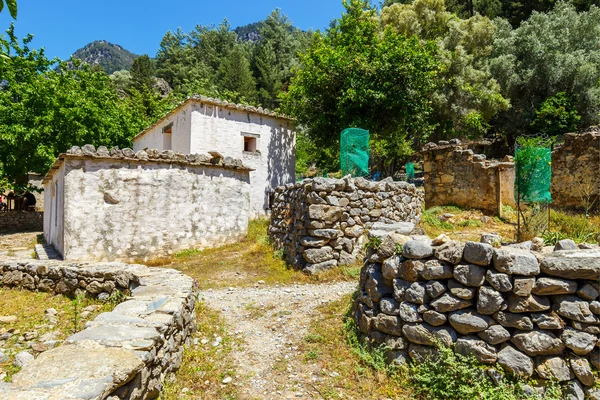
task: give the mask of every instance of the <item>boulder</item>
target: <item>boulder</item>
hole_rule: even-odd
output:
[[[584,300],[579,299],[578,297],[566,295],[561,295],[553,297],[553,308],[557,314],[575,321],[591,324],[594,324],[598,322],[598,318],[592,312],[589,307],[590,303]]]
[[[574,374],[570,369],[568,361],[562,357],[546,357],[542,358],[537,362],[536,371],[542,379],[554,379],[560,381],[568,381],[574,379]]]
[[[438,260],[448,262],[455,265],[459,263],[463,257],[463,253],[465,245],[464,243],[457,241],[449,241],[440,246],[436,248],[434,252],[435,256]]]
[[[396,300],[392,298],[387,297],[381,299],[379,305],[380,311],[388,315],[392,315],[395,316],[399,315],[399,304]]]
[[[424,263],[424,267],[421,273],[422,278],[428,280],[434,280],[449,279],[453,277],[453,266],[445,262],[437,260],[430,260]]]
[[[502,248],[494,250],[493,259],[495,269],[500,272],[513,275],[533,276],[539,274],[540,270],[537,259],[530,251],[513,247],[502,247]]]
[[[486,286],[482,286],[479,291],[477,302],[477,311],[482,314],[489,315],[493,314],[498,311],[502,310],[503,306],[505,308],[504,299],[500,293],[494,289]]]
[[[463,259],[469,263],[481,266],[488,266],[492,259],[494,250],[492,246],[486,243],[479,243],[470,241],[466,241],[463,253]]]
[[[407,242],[403,245],[402,254],[404,257],[412,259],[421,259],[429,257],[433,255],[433,248],[429,242],[416,240],[412,240]]]
[[[585,355],[591,352],[598,341],[599,340],[597,336],[583,332],[571,328],[567,328],[562,331],[561,338],[567,348],[571,349],[575,354],[580,355]]]
[[[486,269],[474,264],[462,264],[455,267],[453,273],[455,279],[460,283],[467,286],[476,287],[483,285],[485,278],[486,273]]]
[[[406,324],[402,327],[402,331],[405,337],[412,343],[423,345],[434,346],[436,341],[440,342],[443,345],[449,347],[458,339],[456,333],[452,328],[444,326],[436,327],[431,326],[425,323],[421,323],[419,324]]]
[[[585,393],[580,383],[576,380],[572,380],[566,384],[564,390],[565,400],[585,400]]]
[[[304,257],[307,262],[313,264],[318,264],[333,259],[333,250],[330,246],[325,246],[320,248],[316,248],[306,249],[303,254]]]
[[[497,272],[490,269],[486,273],[486,280],[492,287],[500,292],[507,292],[512,291],[513,287],[512,282],[510,275],[502,273]]]
[[[577,250],[578,248],[577,244],[571,239],[562,239],[557,242],[554,247],[554,251],[565,250]]]
[[[532,293],[538,295],[550,295],[571,294],[576,292],[577,288],[577,284],[575,281],[556,278],[542,277],[537,279],[532,290]]]
[[[312,236],[329,239],[332,239],[338,237],[341,233],[339,230],[335,229],[314,229],[309,232]]]
[[[393,289],[386,284],[382,274],[375,272],[369,274],[365,285],[365,289],[368,295],[373,301],[378,302],[384,297],[387,297],[393,294]]]
[[[516,345],[518,349],[530,356],[547,355],[562,355],[565,348],[565,346],[561,339],[557,338],[553,333],[545,331],[534,330],[527,332],[520,332],[514,333],[511,341]]]
[[[600,293],[598,291],[593,285],[589,283],[585,283],[576,292],[579,297],[584,299],[585,300],[592,301],[597,299]]]
[[[426,291],[426,284],[421,282],[414,282],[405,290],[404,300],[412,303],[419,304],[425,304],[428,298]]]
[[[525,297],[521,297],[514,294],[509,295],[507,300],[508,306],[508,311],[513,313],[534,312],[544,311],[550,309],[550,301],[547,297],[543,297],[532,295]]]
[[[514,376],[529,378],[533,373],[533,362],[531,358],[509,345],[507,345],[498,352],[498,364],[508,373]]]
[[[584,358],[578,357],[571,357],[569,362],[571,369],[579,381],[584,385],[589,387],[594,385],[594,375],[592,371],[588,360]]]
[[[393,295],[396,300],[400,302],[405,300],[404,299],[404,295],[406,291],[411,284],[411,283],[412,282],[401,279],[394,279],[393,282]]]
[[[469,309],[460,310],[450,313],[449,318],[450,325],[458,332],[465,335],[472,333],[480,332],[486,330],[490,325],[493,322],[491,318],[477,313],[473,310]]]
[[[375,330],[396,336],[401,336],[402,332],[402,322],[399,317],[389,315],[382,313],[372,318],[372,325]]]
[[[597,280],[600,275],[600,246],[599,248],[590,250],[569,250],[557,251],[544,258],[540,267],[542,272],[548,275],[568,279],[582,279]]]
[[[304,269],[303,267],[303,272],[308,273],[306,274],[312,275],[331,269],[337,266],[338,264],[338,260],[333,259],[331,260],[330,260],[315,264],[307,264]]]
[[[500,325],[493,325],[483,331],[479,332],[478,335],[480,338],[493,345],[496,345],[507,341],[511,338],[510,332]]]
[[[397,277],[398,277],[408,281],[414,282],[418,280],[419,276],[422,271],[424,267],[424,263],[419,260],[406,260],[399,265]]]

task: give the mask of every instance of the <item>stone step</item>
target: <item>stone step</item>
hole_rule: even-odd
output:
[[[61,260],[62,258],[56,251],[51,244],[35,244],[35,250],[36,258],[42,260]]]

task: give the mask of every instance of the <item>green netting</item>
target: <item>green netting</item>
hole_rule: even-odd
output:
[[[407,179],[414,179],[415,177],[415,168],[414,163],[410,162],[409,162],[407,163],[406,163],[405,167]]]
[[[551,198],[550,188],[551,182],[551,149],[544,147],[524,147],[516,149],[515,154],[515,195],[519,201],[529,202],[551,203]]]
[[[340,143],[340,166],[344,175],[361,176],[367,176],[369,173],[368,167],[370,150],[369,149],[369,131],[357,128],[347,128],[341,132]]]

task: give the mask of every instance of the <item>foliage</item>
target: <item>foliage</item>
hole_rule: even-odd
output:
[[[235,45],[229,52],[227,56],[220,62],[218,74],[223,88],[233,93],[232,100],[239,103],[245,101],[254,102],[256,99],[256,82],[251,72],[250,65],[243,48],[239,45]]]
[[[540,124],[532,125],[536,115],[536,110],[541,111],[556,103],[556,99],[541,107],[543,102],[561,92],[569,93],[571,106],[565,110],[568,115],[576,111],[580,118],[579,126],[595,125],[600,121],[600,44],[591,38],[600,36],[600,7],[591,7],[589,11],[578,13],[575,7],[566,3],[558,3],[556,7],[546,14],[535,12],[515,30],[504,20],[496,20],[497,31],[489,64],[492,74],[502,86],[502,94],[511,100],[512,108],[501,114],[495,122],[497,128],[509,134],[509,144],[516,136],[533,131]],[[569,128],[573,126],[575,118],[568,116]]]
[[[150,90],[154,82],[154,64],[147,54],[138,57],[134,60],[130,70],[131,82],[132,86],[137,90],[140,91]]]
[[[535,113],[535,117],[532,122],[531,125],[535,132],[547,135],[554,136],[569,132],[573,132],[577,130],[581,118],[577,111],[574,107],[572,98],[564,92],[560,92],[555,95],[548,98],[541,103]]]
[[[433,127],[429,120],[432,110],[429,96],[435,88],[440,67],[434,58],[435,46],[431,43],[421,44],[415,37],[409,38],[387,29],[381,34],[375,10],[365,1],[359,0],[344,1],[346,11],[325,34],[316,33],[307,52],[301,56],[301,65],[291,83],[288,92],[284,94],[282,106],[285,111],[296,118],[298,123],[304,127],[308,136],[318,147],[329,148],[337,159],[339,148],[339,133],[346,127],[359,127],[371,131],[372,154],[382,166],[393,166],[400,159],[413,153],[412,147],[426,140]]]
[[[32,38],[30,34],[19,44],[12,25],[7,31],[7,37],[0,37],[1,52],[6,57],[0,63],[0,75],[3,79],[0,88],[0,176],[13,184],[30,171],[44,174],[59,153],[64,152],[72,146],[85,144],[130,146],[131,137],[148,125],[150,120],[143,112],[138,105],[128,98],[119,98],[109,77],[102,71],[95,70],[74,60],[75,69],[71,71],[65,63],[60,63],[57,69],[50,68],[59,60],[46,58],[43,49],[36,50],[29,47]]]
[[[103,41],[95,41],[88,44],[84,47],[75,51],[72,56],[73,59],[77,59],[92,66],[97,65],[108,74],[112,74],[116,71],[123,70],[129,70],[137,56],[131,52],[118,45]]]
[[[6,2],[6,5],[12,18],[15,19],[17,18],[17,13],[18,9],[16,0],[0,0],[0,12],[2,11]]]
[[[380,246],[383,240],[379,237],[374,236],[374,237],[369,238],[369,239],[364,245],[364,250],[366,251],[370,249],[377,251]]]
[[[455,136],[480,137],[489,129],[489,122],[497,113],[508,109],[509,103],[500,93],[500,86],[488,71],[485,60],[491,53],[494,35],[496,28],[488,18],[477,15],[463,20],[445,9],[444,0],[416,0],[410,4],[395,4],[382,10],[381,19],[384,27],[391,27],[397,32],[408,35],[415,35],[423,41],[431,40],[435,42],[439,50],[435,55],[443,67],[441,77],[442,84],[434,91],[432,98],[434,111],[433,118],[436,124],[436,138],[441,139]]]
[[[596,223],[591,219],[583,215],[572,214],[555,210],[550,210],[550,225],[548,230],[543,234],[544,242],[548,245],[554,245],[557,241],[568,238],[573,240],[578,243],[596,243],[600,242],[600,225],[598,222],[600,218],[596,217]]]

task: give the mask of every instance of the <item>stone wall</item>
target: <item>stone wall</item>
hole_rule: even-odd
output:
[[[553,205],[560,207],[581,209],[585,208],[585,201],[588,194],[590,204],[595,201],[593,210],[600,210],[600,134],[598,130],[580,134],[571,133],[563,135],[564,143],[552,153],[552,182],[551,186]]]
[[[511,157],[506,157],[503,162],[491,161],[481,154],[476,154],[471,150],[462,145],[458,139],[453,139],[449,141],[441,141],[437,143],[428,143],[423,149],[421,153],[424,159],[423,166],[424,170],[425,204],[427,209],[434,206],[452,204],[466,208],[476,208],[492,214],[501,215],[503,204],[515,207],[514,190],[515,170]]]
[[[420,220],[421,212],[422,194],[411,184],[389,180],[375,182],[360,178],[345,177],[341,179],[313,178],[297,183],[278,187],[275,192],[269,229],[269,235],[276,248],[284,251],[287,261],[295,267],[311,273],[341,265],[350,265],[360,259],[367,230],[391,230],[406,234],[411,233]]]
[[[0,233],[9,232],[43,231],[43,212],[31,212],[9,211],[6,212],[0,211]]]
[[[435,357],[435,340],[464,355],[471,355],[492,368],[497,362],[506,373],[526,377],[536,376],[548,380],[552,375],[560,381],[570,381],[571,385],[588,388],[594,385],[594,377],[590,364],[600,369],[600,304],[599,300],[600,246],[585,245],[581,250],[570,240],[560,241],[555,252],[547,248],[535,253],[529,250],[530,243],[497,248],[485,243],[451,241],[443,236],[432,240],[415,240],[404,243],[401,252],[397,253],[396,239],[392,236],[386,237],[378,249],[368,253],[360,278],[360,293],[354,305],[354,319],[368,343],[389,345],[388,362],[422,361],[426,356]]]
[[[87,323],[85,329],[68,337],[62,345],[40,353],[36,359],[24,365],[21,371],[14,375],[11,383],[0,383],[0,397],[5,400],[48,399],[149,399],[158,397],[164,378],[181,366],[184,344],[188,344],[190,335],[196,329],[194,311],[196,296],[192,279],[175,270],[117,263],[95,264],[77,264],[61,262],[27,260],[23,262],[0,262],[0,285],[44,291],[73,296],[80,293],[106,300],[114,291],[126,291],[130,296],[111,311],[100,314],[92,321]]]
[[[104,146],[97,149],[87,144],[84,148],[74,147],[69,153],[60,155],[45,179],[46,211],[44,225],[44,234],[48,243],[53,244],[65,260],[129,261],[167,255],[183,249],[212,247],[235,241],[246,233],[250,215],[249,170],[240,160],[196,154],[186,155],[170,151],[144,150],[135,153],[130,149],[113,149],[109,152]]]

